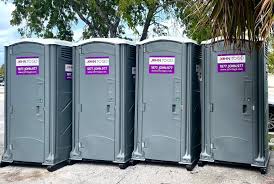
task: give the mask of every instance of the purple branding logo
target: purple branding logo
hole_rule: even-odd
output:
[[[217,62],[217,70],[219,73],[226,72],[245,72],[246,70],[246,58],[245,54],[221,54],[223,55],[218,55]]]
[[[110,61],[109,57],[87,57],[85,60],[85,74],[88,75],[108,75],[110,72]]]
[[[19,57],[16,57],[16,75],[20,76],[23,75],[39,75],[39,57],[35,56],[23,56]]]
[[[70,64],[65,64],[65,79],[68,80],[72,80],[72,65]]]
[[[175,56],[153,56],[149,57],[149,74],[174,74],[175,72]]]

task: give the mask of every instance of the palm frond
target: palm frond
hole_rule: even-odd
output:
[[[202,11],[204,15],[199,24],[200,27],[203,27],[205,23],[211,25],[212,29],[212,37],[215,38],[221,35],[224,39],[226,44],[229,43],[236,43],[238,44],[242,42],[242,40],[248,39],[256,42],[262,39],[265,40],[268,36],[272,28],[273,22],[273,0],[214,0],[205,0],[204,5]]]
[[[259,31],[259,36],[263,39],[265,40],[268,37],[273,25],[274,18],[273,15],[273,0],[261,0],[259,4],[257,5],[256,10],[256,29],[260,30]]]

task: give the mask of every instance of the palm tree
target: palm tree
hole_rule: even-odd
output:
[[[248,38],[253,41],[266,40],[271,32],[274,18],[273,15],[273,8],[274,0],[202,0],[202,9],[198,9],[202,11],[203,17],[201,20],[199,25],[203,25],[205,23],[211,25],[212,30],[212,37],[223,36],[226,43],[230,42],[238,42],[240,40]]]

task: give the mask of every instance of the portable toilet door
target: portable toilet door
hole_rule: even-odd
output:
[[[269,157],[268,151],[267,134],[268,109],[267,94],[266,49],[264,46],[256,46],[248,41],[244,42],[242,47],[238,49],[235,45],[229,46],[224,46],[224,40],[219,40],[215,42],[204,42],[202,52],[203,50],[202,63],[203,67],[202,108],[202,151],[199,165],[203,165],[203,162],[216,162],[220,161],[224,162],[246,164],[261,168],[262,173],[265,172]]]
[[[6,83],[5,96],[6,100],[5,107],[5,146],[4,154],[2,158],[2,166],[12,163],[21,163],[40,164],[48,166],[48,170],[52,171],[58,168],[69,156],[68,150],[71,148],[71,135],[72,85],[71,77],[72,67],[72,43],[63,41],[48,39],[23,39],[10,45],[5,48],[6,69]]]
[[[74,53],[75,78],[73,87],[74,91],[74,95],[73,142],[73,149],[71,153],[71,160],[87,160],[108,161],[118,163],[120,168],[125,168],[130,160],[133,147],[133,137],[135,90],[134,82],[135,78],[134,70],[136,63],[136,48],[132,43],[121,39],[108,39],[98,38],[82,41],[74,48]]]
[[[137,70],[137,76],[135,127],[135,147],[132,157],[135,160],[145,160],[175,162],[187,165],[187,170],[192,170],[198,160],[200,152],[200,100],[198,72],[200,61],[200,48],[193,40],[167,37],[157,37],[159,38],[149,39],[137,44],[138,61]]]

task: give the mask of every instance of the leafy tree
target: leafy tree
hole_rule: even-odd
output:
[[[136,34],[140,35],[140,39],[141,41],[147,38],[148,36],[148,32],[151,25],[155,25],[153,31],[159,35],[166,35],[165,31],[169,28],[164,25],[160,23],[165,19],[167,20],[171,17],[172,13],[176,7],[176,1],[168,0],[125,0],[121,2],[122,8],[122,15],[124,19],[125,19],[129,26]],[[142,32],[137,31],[138,26],[142,26]]]
[[[268,67],[269,73],[272,73],[273,75],[274,71],[274,52],[273,51],[269,53],[268,58]]]
[[[83,31],[83,38],[96,37],[117,37],[124,33],[124,28],[121,23],[121,19],[119,11],[119,0],[110,0],[106,1],[98,0],[91,0],[87,1],[83,0],[13,0],[13,3],[17,9],[13,10],[11,24],[16,26],[23,25],[19,30],[22,36],[30,37],[34,34],[39,37],[51,38],[55,37],[66,40],[72,40],[73,36],[72,23],[78,23],[79,20],[83,21],[86,25]]]
[[[0,68],[0,75],[1,77],[5,76],[5,65],[3,63]]]
[[[140,35],[142,40],[147,38],[149,28],[153,23],[155,27],[154,31],[162,35],[166,27],[160,24],[162,17],[169,18],[165,15],[160,15],[160,13],[164,12],[168,14],[171,9],[173,2],[169,0],[89,0],[88,1],[82,0],[14,0],[12,1],[16,8],[13,12],[12,15],[11,25],[20,26],[19,31],[22,36],[30,37],[34,35],[46,38],[58,38],[71,41],[73,36],[72,24],[81,21],[85,24],[83,32],[83,37],[84,39],[92,37],[123,37],[125,33],[125,25],[128,24],[130,28]],[[142,26],[143,30],[139,33],[137,30],[137,26]]]
[[[268,55],[268,67],[269,73],[272,73],[273,75],[274,71],[274,49],[273,51],[274,47],[274,36],[272,35],[271,35],[268,40],[269,46],[270,47]]]
[[[198,25],[200,21],[204,16],[201,11],[199,7],[200,7],[204,4],[202,2],[195,0],[190,0],[186,1],[178,1],[176,5],[177,6],[176,13],[177,17],[181,20],[184,26],[185,27],[184,32],[188,37],[193,39],[200,43],[202,41],[206,40],[211,39],[212,35],[211,36],[212,31],[211,26],[207,24],[201,28],[200,29]]]

